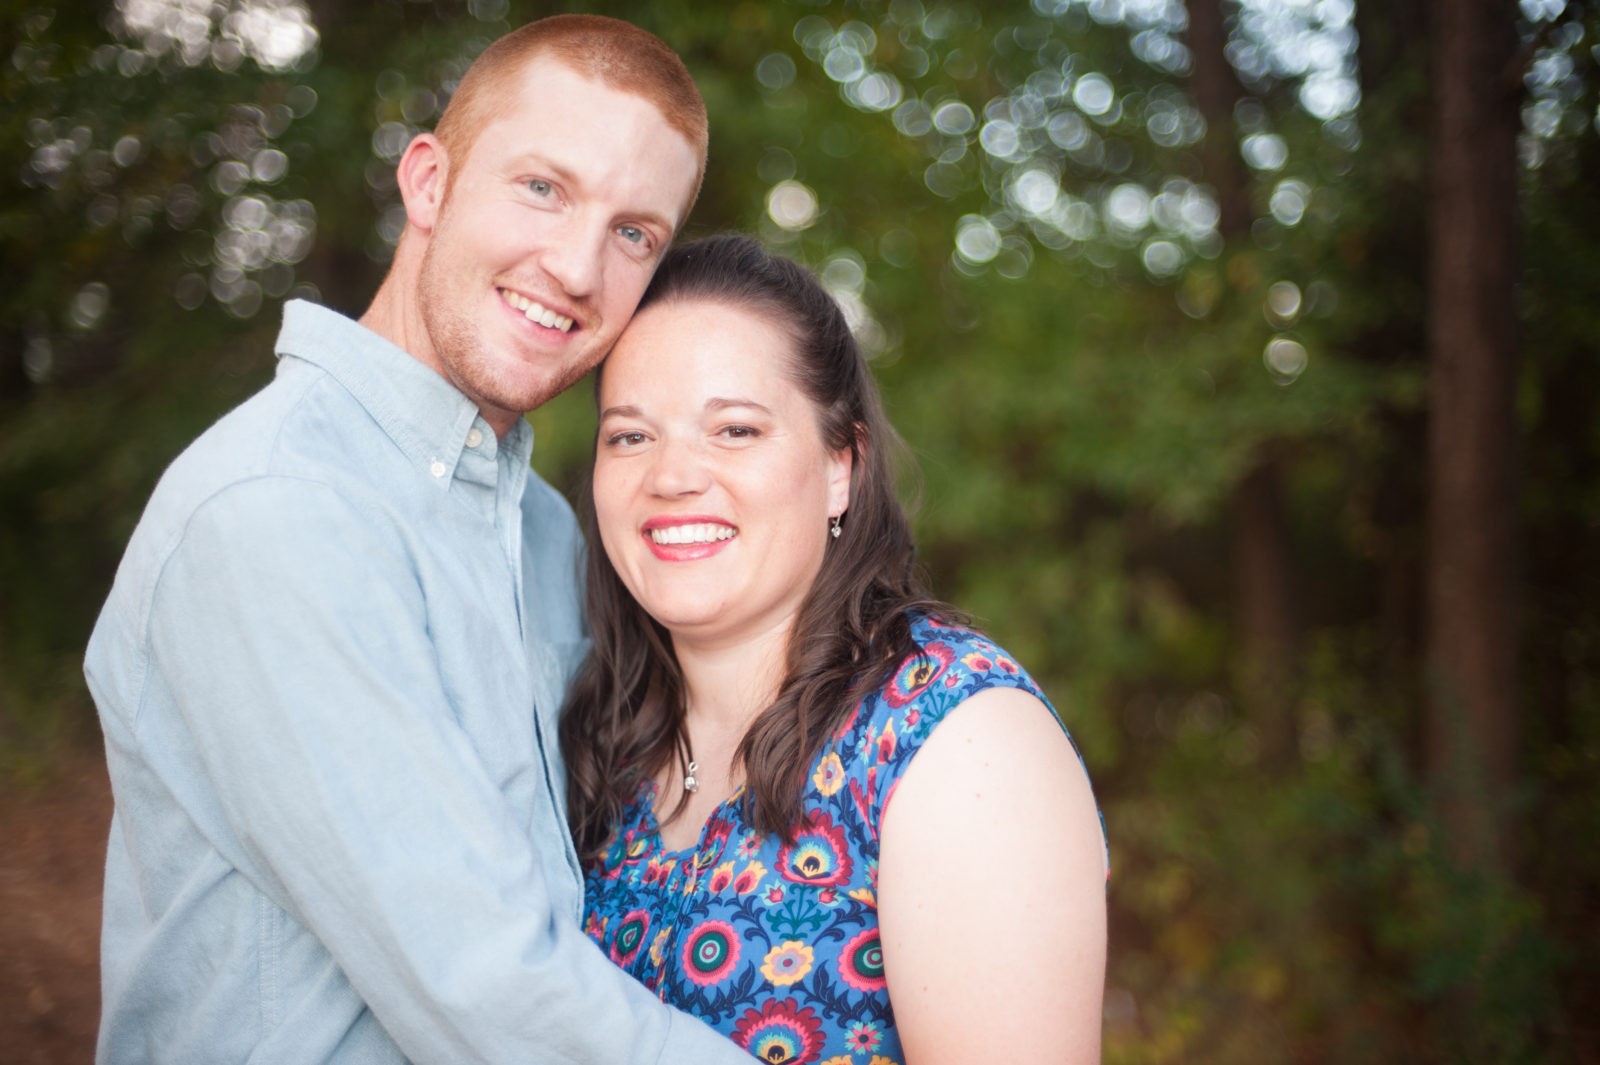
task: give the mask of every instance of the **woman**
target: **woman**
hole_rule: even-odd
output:
[[[840,309],[811,274],[742,237],[717,237],[670,251],[599,378],[599,426],[589,521],[589,613],[595,648],[576,679],[563,723],[571,824],[587,871],[586,933],[665,1000],[706,1020],[764,1061],[870,1065],[1097,1060],[1105,942],[1104,839],[1082,762],[1037,687],[1010,657],[917,587],[908,521],[894,496],[889,451],[897,443]]]

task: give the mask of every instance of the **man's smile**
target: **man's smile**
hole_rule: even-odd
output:
[[[506,303],[521,313],[529,320],[548,328],[553,328],[565,333],[572,329],[574,322],[572,318],[557,313],[545,307],[540,303],[509,289],[500,289],[501,293]]]

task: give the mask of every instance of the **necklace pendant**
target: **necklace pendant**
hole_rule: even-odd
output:
[[[684,790],[693,793],[698,791],[698,782],[695,775],[698,768],[697,762],[688,761],[685,768]]]

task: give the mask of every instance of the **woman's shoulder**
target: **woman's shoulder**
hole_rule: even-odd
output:
[[[1012,687],[1024,690],[1047,702],[1041,689],[1017,659],[985,633],[964,623],[920,614],[912,620],[911,636],[918,649],[902,660],[879,695],[885,710],[921,702],[921,715],[945,713],[973,694],[991,687]]]
[[[916,648],[895,666],[884,685],[866,694],[837,736],[846,767],[874,770],[874,777],[897,776],[935,727],[957,707],[979,692],[996,687],[1018,688],[1051,707],[1045,694],[1015,658],[986,634],[962,622],[925,614],[912,618],[911,635]]]

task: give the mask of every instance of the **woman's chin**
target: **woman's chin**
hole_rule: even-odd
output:
[[[730,626],[726,602],[708,603],[685,601],[643,604],[646,612],[674,638],[692,638],[702,639]]]

